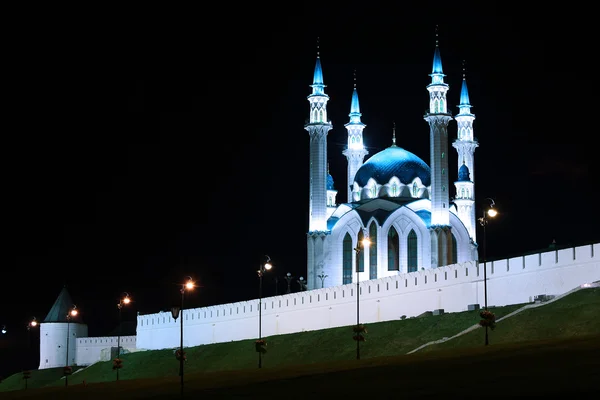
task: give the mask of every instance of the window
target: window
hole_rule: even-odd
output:
[[[361,251],[357,254],[358,260],[358,271],[356,272],[364,272],[365,261],[366,253],[362,243],[364,239],[364,235],[362,230],[360,230],[358,236],[357,248],[361,249],[359,250]]]
[[[343,262],[342,260],[343,268],[343,284],[347,284],[352,282],[352,250],[353,252],[352,245],[352,239],[348,232],[343,239]]]
[[[371,243],[369,249],[369,279],[377,279],[377,228],[376,223],[372,222],[369,228],[369,237]]]
[[[415,231],[412,228],[408,235],[407,244],[408,244],[407,265],[408,269],[406,270],[409,272],[413,272],[417,271],[418,265],[417,249],[418,241]]]
[[[399,240],[398,233],[392,225],[388,233],[388,271],[399,271]]]
[[[452,263],[455,264],[457,263],[457,241],[455,236],[453,235],[455,234],[451,234],[452,246]]]

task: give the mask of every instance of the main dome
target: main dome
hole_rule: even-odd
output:
[[[423,160],[414,154],[398,146],[391,146],[376,154],[371,157],[359,168],[355,176],[355,182],[361,187],[365,187],[368,182],[371,178],[381,185],[388,183],[392,177],[396,177],[404,184],[410,184],[415,178],[419,178],[424,186],[430,186],[431,173],[430,168]]]

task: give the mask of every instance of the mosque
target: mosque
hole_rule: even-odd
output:
[[[309,230],[307,234],[307,290],[261,299],[182,310],[180,318],[185,322],[185,328],[167,312],[138,315],[135,334],[88,338],[86,323],[68,318],[73,303],[65,287],[40,327],[40,369],[76,365],[83,366],[112,359],[117,348],[121,352],[177,348],[182,339],[185,347],[257,338],[257,324],[262,326],[263,337],[344,326],[355,325],[360,292],[361,322],[371,323],[417,316],[427,311],[460,312],[488,302],[497,306],[532,302],[541,295],[559,295],[600,280],[599,244],[543,252],[483,263],[479,262],[476,224],[483,221],[476,219],[474,153],[479,144],[474,135],[474,119],[464,72],[457,114],[453,116],[448,109],[447,94],[450,86],[445,82],[439,45],[436,41],[430,78],[428,110],[423,117],[429,126],[430,150],[429,165],[421,158],[396,144],[395,128],[390,146],[368,158],[357,90],[355,82],[350,105],[349,121],[345,124],[348,134],[346,149],[348,195],[345,203],[338,204],[334,181],[328,170],[327,134],[333,128],[327,112],[328,97],[320,57],[318,52],[309,96],[309,118],[304,128],[309,133]],[[451,142],[458,155],[458,165],[449,166],[449,125],[454,119],[457,125],[457,137]],[[457,178],[451,191],[450,168],[456,168]],[[492,289],[489,294],[484,288],[487,283]]]
[[[395,127],[391,146],[363,161],[368,152],[364,144],[364,130],[366,126],[361,120],[358,94],[355,82],[350,108],[349,121],[345,125],[348,132],[347,146],[343,153],[347,159],[348,198],[346,203],[337,204],[333,179],[328,170],[327,133],[333,127],[327,116],[327,105],[329,98],[325,91],[322,66],[318,54],[313,78],[312,92],[308,97],[310,108],[309,120],[305,127],[310,137],[310,170],[309,231],[307,237],[307,284],[309,289],[321,287],[319,276],[328,276],[327,285],[332,286],[350,283],[355,279],[368,280],[424,269],[428,269],[478,259],[476,235],[474,160],[474,152],[479,145],[474,136],[473,123],[476,117],[471,111],[467,82],[463,73],[458,114],[453,118],[447,106],[447,93],[450,86],[445,82],[439,45],[436,40],[430,84],[426,88],[429,93],[429,108],[424,117],[430,127],[430,165],[414,154],[396,144]],[[458,153],[458,179],[454,184],[456,194],[451,202],[448,154],[448,125],[454,118],[457,122],[458,134],[452,145]],[[368,238],[369,246],[360,246],[364,238]],[[357,268],[358,276],[352,274]]]

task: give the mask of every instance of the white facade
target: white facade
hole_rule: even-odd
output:
[[[466,311],[470,304],[484,304],[483,264],[475,262],[466,262],[459,264],[425,270],[361,282],[360,307],[361,323],[372,323],[399,319],[403,316],[410,317],[419,315],[424,312],[440,309],[450,312]],[[600,281],[600,244],[596,244],[494,261],[487,264],[487,280],[488,306],[499,306],[532,302],[537,294],[557,295],[565,293],[581,284]],[[264,298],[262,302],[262,337],[354,325],[356,321],[356,284],[345,285]],[[184,310],[184,346],[191,346],[258,338],[258,300],[241,302]],[[180,323],[172,319],[169,311],[137,316],[137,349],[144,350],[174,348],[179,346]]]
[[[77,338],[87,336],[88,332],[88,328],[86,324],[71,322],[50,322],[40,324],[40,362],[39,369],[62,367],[67,366],[67,360],[69,365],[75,365],[77,354]],[[67,352],[67,341],[68,343],[68,355]]]

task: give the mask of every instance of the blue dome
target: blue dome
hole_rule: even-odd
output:
[[[470,181],[470,173],[468,168],[463,162],[463,165],[459,168],[458,175],[458,181]]]
[[[374,155],[370,158],[360,167],[355,176],[355,182],[362,187],[366,186],[367,182],[372,178],[379,184],[387,184],[391,178],[395,176],[404,184],[408,184],[418,177],[425,186],[430,186],[430,181],[431,177],[430,168],[423,160],[414,154],[400,147],[392,146]]]
[[[334,184],[333,177],[329,174],[327,174],[327,190],[335,190],[334,188]]]

